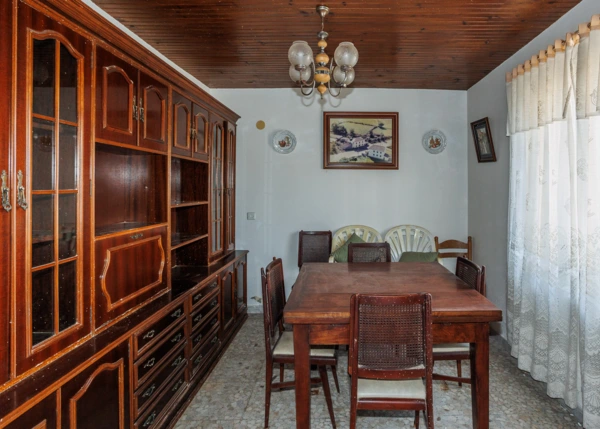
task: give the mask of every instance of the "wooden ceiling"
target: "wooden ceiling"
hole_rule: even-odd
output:
[[[287,50],[294,40],[307,40],[316,54],[316,35],[320,28],[320,19],[314,7],[325,3],[331,10],[324,27],[330,36],[327,52],[331,57],[340,41],[352,41],[360,52],[353,87],[450,89],[467,90],[577,4],[580,0],[334,0],[322,2],[311,0],[93,0],[103,9],[163,54],[211,88],[277,88],[294,86],[288,75]]]

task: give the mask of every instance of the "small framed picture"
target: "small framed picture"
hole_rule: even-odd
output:
[[[478,162],[496,162],[496,157],[488,119],[487,117],[471,123],[473,137],[475,148],[477,154]]]
[[[323,146],[323,169],[361,169],[398,170],[398,112],[324,112],[323,122],[324,128],[323,137],[324,141]]]

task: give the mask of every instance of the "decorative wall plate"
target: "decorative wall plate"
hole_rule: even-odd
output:
[[[276,133],[273,138],[272,142],[274,149],[278,152],[283,154],[287,154],[291,153],[294,149],[296,145],[296,138],[292,132],[285,130],[283,130]]]
[[[432,154],[439,154],[445,149],[446,145],[446,137],[441,131],[437,130],[431,130],[423,136],[422,144],[426,151]]]

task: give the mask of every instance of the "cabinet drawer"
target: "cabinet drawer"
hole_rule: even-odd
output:
[[[143,383],[148,377],[152,373],[160,366],[167,355],[174,349],[185,342],[185,328],[183,324],[180,327],[165,336],[165,338],[155,347],[134,363],[134,376],[135,387],[136,387]]]
[[[176,397],[180,395],[184,391],[187,384],[185,380],[185,367],[180,371],[170,384],[168,384],[164,390],[159,393],[158,398],[148,409],[135,423],[134,427],[137,429],[147,429],[155,427],[155,423],[159,421],[161,416],[161,413],[165,408],[168,409],[167,405]]]
[[[214,291],[218,289],[218,280],[216,276],[212,280],[205,285],[198,291],[193,294],[191,299],[192,301],[192,306],[194,309],[206,301],[203,300],[208,300],[208,298]]]
[[[101,325],[135,307],[163,290],[167,287],[165,274],[166,260],[166,226],[162,226],[131,233],[122,234],[99,239],[95,242],[96,254],[96,279],[95,310],[97,326]]]
[[[139,331],[134,334],[134,357],[136,358],[141,354],[153,346],[160,339],[162,334],[168,330],[173,325],[185,317],[184,303],[182,303],[172,309],[153,324]]]
[[[191,377],[196,376],[202,367],[203,368],[207,362],[208,363],[210,359],[214,354],[215,351],[219,349],[220,343],[218,336],[218,332],[215,331],[210,338],[210,340],[205,343],[191,359]]]
[[[155,374],[149,378],[147,382],[134,393],[134,419],[138,417],[146,404],[150,403],[157,396],[159,392],[170,379],[170,376],[180,368],[186,365],[187,362],[185,358],[185,347],[183,344],[178,352],[165,362],[161,368],[157,370]]]
[[[214,312],[214,309],[218,307],[219,299],[218,290],[215,290],[212,296],[207,300],[205,302],[196,312],[192,314],[192,331],[194,330],[207,320],[209,314]]]
[[[192,333],[192,348],[194,351],[208,339],[212,333],[213,329],[216,328],[218,329],[219,324],[218,309],[206,319],[208,319],[196,332]]]

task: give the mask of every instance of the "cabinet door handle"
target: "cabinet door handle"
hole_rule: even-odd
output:
[[[143,337],[143,339],[149,339],[153,338],[155,334],[155,330],[149,330]]]
[[[180,388],[184,381],[181,378],[174,386],[172,389],[172,392],[175,392]]]
[[[145,428],[151,426],[154,422],[156,418],[156,411],[155,411],[144,421],[143,426]]]
[[[144,98],[140,97],[139,104],[139,120],[142,122],[146,121],[145,120],[145,111],[143,105],[143,99]]]
[[[181,309],[177,309],[176,311],[171,314],[172,319],[173,318],[177,318],[181,316],[182,312],[182,310]]]
[[[23,174],[21,170],[19,170],[17,174],[17,203],[23,210],[27,210],[28,206],[25,195],[25,188],[23,185]]]
[[[181,332],[180,334],[179,332],[176,336],[171,339],[172,344],[173,343],[177,343],[181,340],[182,336]]]
[[[138,109],[136,100],[136,96],[134,94],[133,99],[133,119],[137,121],[138,119]]]
[[[183,360],[184,359],[180,356],[178,356],[176,360],[173,362],[171,366],[174,367],[176,367],[180,365]]]
[[[0,176],[2,184],[1,185],[2,203],[2,207],[9,213],[12,208],[12,207],[10,203],[10,190],[6,183],[7,181],[7,174],[6,170],[2,170],[2,172]]]
[[[154,392],[156,388],[156,386],[157,385],[153,384],[145,391],[144,392],[142,396],[143,398],[150,397]]]
[[[144,365],[143,367],[146,368],[150,368],[154,366],[155,362],[155,358],[153,357],[147,361]]]

